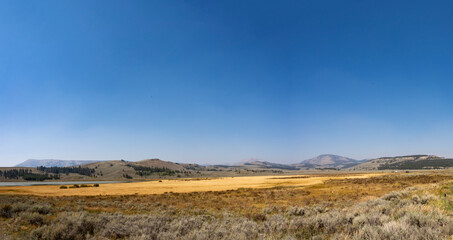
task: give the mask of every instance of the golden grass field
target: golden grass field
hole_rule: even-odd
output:
[[[51,240],[74,239],[264,239],[450,239],[453,234],[453,170],[424,170],[423,171],[372,173],[328,172],[321,174],[257,176],[169,180],[125,183],[103,184],[98,187],[87,187],[60,189],[59,185],[16,187],[0,187],[0,239],[47,239]]]
[[[0,194],[36,195],[43,196],[91,196],[106,195],[161,194],[168,192],[178,193],[197,192],[234,190],[241,188],[270,188],[282,186],[289,187],[295,187],[308,186],[316,184],[320,184],[328,180],[345,179],[367,178],[382,175],[382,173],[366,173],[362,174],[318,175],[263,176],[233,177],[202,179],[191,179],[169,180],[123,183],[102,184],[98,187],[60,189],[59,185],[33,186],[24,186],[0,187]]]

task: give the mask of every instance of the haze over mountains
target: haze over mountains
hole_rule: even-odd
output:
[[[244,160],[236,164],[230,165],[210,165],[221,167],[219,166],[242,168],[278,169],[291,170],[296,170],[302,168],[344,168],[353,166],[359,164],[360,161],[345,157],[331,154],[324,154],[313,158],[302,161],[296,164],[286,164],[274,163],[254,158]],[[40,159],[29,159],[15,166],[18,167],[36,167],[40,166],[49,167],[65,167],[89,164],[99,162],[107,162],[107,160],[74,160]],[[179,170],[181,170],[183,165],[202,166],[197,164],[181,164],[162,161],[158,159],[147,159],[141,161],[133,162],[139,165],[146,164],[147,166],[160,167],[168,167],[171,169],[175,169],[175,164]],[[169,165],[173,165],[170,168]]]
[[[234,167],[254,168],[269,169],[273,169],[292,170],[298,170],[298,168],[297,167],[285,164],[281,164],[275,163],[259,160],[254,159],[252,160],[241,163],[243,164],[231,166]]]
[[[66,167],[80,165],[92,163],[95,162],[106,161],[108,160],[68,160],[48,159],[29,159],[15,166],[18,167],[37,167],[41,166],[48,167]]]

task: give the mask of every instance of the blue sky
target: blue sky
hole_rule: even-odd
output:
[[[155,157],[174,162],[229,163],[254,158],[283,163],[300,161],[322,153],[333,153],[359,159],[406,154],[434,154],[453,157],[453,25],[452,4],[448,1],[412,1],[404,3],[388,1],[106,1],[2,1],[0,12],[0,165],[11,166],[30,158],[81,159],[118,159],[137,160]]]

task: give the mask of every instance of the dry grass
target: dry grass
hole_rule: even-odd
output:
[[[0,231],[2,239],[446,239],[453,234],[453,221],[450,215],[453,208],[453,184],[445,183],[452,179],[451,175],[444,172],[433,173],[425,172],[421,173],[374,175],[355,175],[354,178],[327,176],[320,182],[302,185],[307,178],[286,178],[261,180],[260,188],[241,188],[216,191],[176,192],[160,194],[130,195],[77,196],[0,195]],[[188,183],[217,181],[221,179],[200,179],[191,181],[173,181],[177,183]]]
[[[230,190],[235,190],[241,188],[270,188],[280,186],[306,186],[323,183],[325,181],[334,179],[355,178],[367,178],[380,175],[379,173],[344,175],[338,176],[334,175],[328,176],[287,176],[279,178],[268,176],[236,177],[204,179],[166,180],[128,183],[102,184],[99,188],[81,189],[60,189],[59,186],[29,186],[7,187],[0,187],[0,194],[27,194],[46,196],[87,196],[110,195],[152,194],[162,194],[168,192],[182,193],[191,192],[221,191]]]

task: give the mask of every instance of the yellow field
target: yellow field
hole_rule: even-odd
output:
[[[87,196],[110,195],[156,194],[160,194],[168,192],[180,193],[234,190],[241,188],[269,188],[281,186],[306,186],[323,183],[324,181],[332,179],[359,178],[367,178],[375,176],[382,175],[381,173],[366,173],[368,174],[325,175],[327,176],[317,175],[269,176],[232,177],[205,179],[188,179],[155,181],[127,183],[102,184],[98,187],[60,189],[58,185],[46,186],[27,186],[5,187],[0,187],[0,194],[38,195],[43,196]]]

